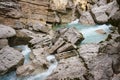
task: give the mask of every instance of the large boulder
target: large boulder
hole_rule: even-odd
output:
[[[63,37],[64,40],[66,40],[71,43],[74,44],[80,43],[84,38],[82,34],[83,33],[81,33],[74,27],[70,27],[72,28],[68,28],[68,30],[62,35],[60,36]]]
[[[114,1],[110,3],[109,4],[98,7],[96,7],[92,8],[91,12],[94,18],[95,22],[99,23],[100,24],[108,22],[108,19],[113,15],[114,15],[115,12],[119,9],[117,3]]]
[[[81,57],[86,61],[84,62],[89,63],[89,61],[96,57],[98,55],[99,49],[99,45],[97,44],[83,44],[83,46],[82,44],[78,50],[80,57]]]
[[[95,25],[95,23],[90,13],[88,12],[83,12],[81,15],[80,19],[80,23],[85,24]]]
[[[12,28],[11,27],[0,24],[0,38],[8,38],[16,35],[16,31]]]
[[[112,61],[112,57],[111,59],[108,55],[104,54],[106,55],[100,55],[93,59],[91,60],[93,61],[89,61],[90,63],[89,62],[88,66],[90,73],[94,76],[94,80],[110,80],[112,77],[114,73],[113,74]]]
[[[86,69],[83,63],[82,63],[80,58],[76,57],[73,57],[69,58],[60,60],[57,67],[53,72],[47,79],[48,80],[86,80],[83,75],[86,73]]]
[[[5,47],[0,50],[0,74],[4,74],[9,71],[15,69],[19,66],[23,64],[24,60],[24,58],[22,54],[23,53],[21,53],[18,51],[8,46]]]

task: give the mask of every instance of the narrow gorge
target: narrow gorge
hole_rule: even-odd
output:
[[[120,0],[0,0],[0,80],[120,80]]]

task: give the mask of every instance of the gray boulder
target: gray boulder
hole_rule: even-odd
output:
[[[69,58],[60,60],[58,66],[57,67],[53,72],[46,80],[86,80],[83,75],[86,73],[86,68],[85,68],[83,63],[82,63],[80,58],[76,57],[73,57]]]
[[[34,21],[32,22],[28,22],[27,25],[31,27],[32,27],[32,29],[36,31],[40,31],[45,33],[49,33],[50,29],[50,27],[46,26],[46,25],[41,23],[38,21]]]
[[[95,25],[95,23],[90,13],[88,12],[83,12],[81,15],[80,19],[80,23],[85,24]]]
[[[24,58],[22,54],[23,53],[21,53],[18,51],[8,46],[4,47],[4,48],[0,50],[0,75],[4,74],[9,71],[15,69],[19,66],[23,64],[24,60]]]
[[[12,28],[11,27],[0,24],[0,38],[8,38],[16,35],[16,31]]]
[[[114,15],[115,12],[119,9],[117,4],[116,1],[114,1],[110,3],[109,4],[98,7],[94,7],[91,11],[92,14],[94,18],[95,22],[99,23],[100,24],[108,22],[108,19],[113,15]]]
[[[61,36],[63,39],[73,44],[76,44],[81,42],[84,38],[82,34],[83,33],[81,33],[74,27],[70,27],[72,28],[68,28],[68,30],[62,35]]]

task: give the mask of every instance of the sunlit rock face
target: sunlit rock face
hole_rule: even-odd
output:
[[[68,2],[70,0],[51,0],[53,3],[55,9],[59,10],[60,9],[65,10]]]

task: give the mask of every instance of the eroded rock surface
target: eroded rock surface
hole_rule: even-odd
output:
[[[24,61],[24,57],[23,57],[22,53],[21,53],[18,51],[8,46],[5,47],[0,50],[0,74],[5,74],[7,72],[17,68],[18,66],[22,65]]]
[[[85,68],[83,63],[80,61],[82,60],[77,57],[73,57],[69,58],[60,60],[60,62],[59,62],[57,67],[53,72],[48,78],[47,80],[60,80],[69,79],[67,80],[72,79],[74,80],[75,79],[81,80],[85,80],[86,79],[82,76],[86,73],[86,68]]]

